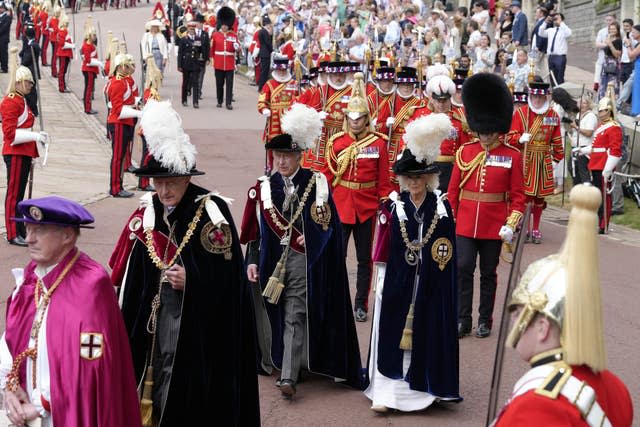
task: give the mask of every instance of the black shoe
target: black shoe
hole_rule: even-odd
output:
[[[603,228],[599,228],[599,230],[598,234],[603,235],[605,234],[605,229]]]
[[[622,210],[612,210],[611,213],[611,215],[615,216],[618,215],[623,215],[624,213],[624,211]]]
[[[94,110],[88,110],[90,111],[86,111],[84,112],[88,115],[93,115],[98,114],[98,112]]]
[[[488,337],[491,333],[491,329],[489,325],[486,323],[480,323],[477,328],[476,331],[476,337],[480,338],[484,338]]]
[[[203,97],[201,94],[199,97],[199,100],[202,100],[203,98]]]
[[[231,105],[226,105],[226,109],[231,110],[233,110],[233,106]]]
[[[199,109],[199,105],[198,103],[194,103],[193,106],[193,108],[198,109]]]
[[[470,335],[471,331],[471,325],[463,323],[464,322],[458,322],[458,337],[459,339],[464,337]]]
[[[188,105],[187,101],[183,101],[182,104],[184,107],[187,107]]]
[[[355,312],[355,320],[358,322],[364,322],[367,320],[368,316],[366,311],[362,308],[357,308]]]
[[[111,195],[115,198],[129,198],[133,196],[135,194],[133,193],[125,190],[121,190],[120,192],[114,195]]]
[[[26,242],[23,237],[19,236],[9,240],[8,241],[9,244],[22,247],[26,247],[28,246]]]
[[[279,387],[283,397],[286,399],[291,399],[296,393],[296,389],[295,384],[292,380],[288,379],[283,379],[285,380],[281,380],[280,387]]]
[[[282,379],[280,378],[278,378],[275,383],[275,385],[278,389],[279,388],[281,387]]]
[[[218,108],[222,108],[222,104],[221,103],[217,103],[216,107]]]
[[[140,191],[144,191],[151,192],[155,191],[155,188],[151,185],[149,185],[145,187],[138,187],[139,192]]]

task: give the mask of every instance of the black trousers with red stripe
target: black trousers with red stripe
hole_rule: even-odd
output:
[[[7,173],[7,189],[5,199],[5,222],[7,233],[7,240],[11,240],[15,238],[19,235],[23,237],[25,236],[24,224],[10,219],[17,216],[17,204],[24,199],[25,190],[27,185],[32,159],[30,156],[10,155],[3,155]]]
[[[58,80],[59,91],[62,92],[66,90],[66,84],[65,80],[68,66],[71,58],[70,57],[60,56],[59,59],[59,65],[58,72],[57,76]]]
[[[92,110],[92,97],[96,75],[97,74],[87,71],[83,71],[84,81],[84,92],[83,96],[84,104],[84,109],[86,113]]]
[[[51,48],[52,52],[51,59],[51,73],[52,77],[56,78],[57,77],[58,69],[58,58],[56,54],[56,50],[57,44],[52,41],[51,42]]]
[[[43,34],[42,38],[41,57],[41,62],[43,66],[47,66],[48,64],[48,50],[50,42],[48,35]]]
[[[109,123],[107,126],[112,143],[112,155],[110,167],[110,194],[115,195],[123,190],[122,182],[123,180],[124,165],[123,165],[127,150],[133,138],[134,127],[129,125]]]

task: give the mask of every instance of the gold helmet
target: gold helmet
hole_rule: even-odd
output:
[[[514,347],[538,312],[551,320],[561,329],[561,341],[566,362],[571,365],[586,365],[596,372],[606,369],[600,290],[597,225],[598,221],[597,211],[601,201],[601,195],[598,189],[588,184],[574,186],[570,194],[570,198],[572,207],[565,240],[560,252],[532,263],[527,269],[513,292],[509,307],[523,306],[505,344]]]
[[[145,89],[150,89],[156,92],[154,98],[154,99],[159,100],[159,97],[157,93],[159,91],[163,78],[162,73],[156,64],[153,55],[149,54],[146,58],[146,68],[145,85]]]
[[[354,79],[351,90],[351,95],[345,111],[345,119],[347,116],[353,120],[356,120],[364,115],[369,116],[369,112],[368,103],[366,99],[366,92],[364,82],[364,77],[363,73],[359,72],[354,75]]]
[[[93,36],[97,35],[96,34],[96,30],[93,24],[93,19],[91,15],[89,15],[86,20],[84,26],[84,40],[93,40]]]
[[[111,54],[111,48],[113,41],[113,32],[110,30],[108,30],[107,33],[107,40],[106,44],[107,48],[106,57],[105,59],[109,59],[112,57]]]
[[[615,92],[613,82],[611,82],[607,88],[607,93],[605,97],[601,98],[598,104],[598,111],[602,111],[605,110],[609,111],[611,115],[611,119],[615,120],[617,113],[615,102]]]
[[[9,61],[8,65],[9,81],[7,89],[8,94],[16,91],[15,87],[16,83],[23,81],[29,81],[34,83],[33,75],[28,67],[22,66],[18,66],[17,56],[18,56],[18,47],[11,47],[9,53]]]

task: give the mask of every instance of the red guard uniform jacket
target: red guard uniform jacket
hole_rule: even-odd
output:
[[[382,94],[378,89],[374,83],[368,83],[367,88],[367,101],[369,106],[369,110],[371,114],[371,119],[374,124],[375,131],[382,132],[382,124],[378,123],[377,119],[381,111],[386,108],[389,109],[389,105],[392,99],[396,95],[392,92],[391,94],[387,95]]]
[[[494,143],[486,153],[477,139],[462,146],[457,152],[448,190],[448,198],[456,219],[456,234],[465,237],[480,239],[500,239],[498,234],[500,229],[514,213],[516,217],[521,216],[524,210],[525,199],[522,182],[522,162],[519,150],[501,142]]]
[[[56,42],[57,42],[56,51],[56,56],[61,57],[69,57],[69,58],[73,57],[73,49],[65,49],[64,47],[65,43],[73,43],[72,39],[68,32],[68,28],[62,28],[57,31]]]
[[[271,110],[271,115],[267,118],[267,122],[263,136],[263,142],[267,142],[276,136],[281,134],[280,122],[282,114],[290,107],[298,92],[298,86],[296,81],[292,79],[286,82],[279,82],[274,79],[269,79],[261,90],[258,100],[257,107],[259,114],[265,109]]]
[[[323,111],[327,114],[323,124],[322,132],[318,142],[317,157],[315,150],[311,150],[305,153],[304,162],[304,166],[315,171],[320,171],[324,168],[325,158],[325,146],[327,141],[334,135],[342,131],[344,120],[344,109],[347,105],[351,94],[351,87],[349,86],[339,90],[335,89],[329,85],[325,85],[314,88],[311,88],[304,92],[296,101],[304,104],[319,111]]]
[[[83,43],[81,50],[82,58],[82,71],[90,72],[91,73],[98,74],[100,68],[96,66],[91,66],[89,65],[92,59],[98,59],[97,50],[95,46],[91,43],[89,43],[85,40]]]
[[[619,124],[612,120],[603,124],[596,129],[592,145],[592,151],[587,169],[600,171],[604,170],[607,159],[609,155],[616,157],[622,157],[622,145],[623,139],[622,130]]]
[[[560,131],[561,124],[558,115],[550,108],[543,114],[537,114],[530,110],[529,106],[525,105],[517,109],[513,116],[510,137],[510,144],[524,151],[525,145],[518,142],[523,133],[528,133],[532,135],[526,147],[524,163],[524,188],[526,196],[543,197],[553,194],[555,188],[553,174],[553,161],[558,162],[564,158],[563,143]]]
[[[211,39],[211,44],[210,55],[213,59],[213,66],[215,70],[230,71],[235,70],[235,59],[236,47],[238,43],[237,35],[231,31],[224,33],[220,31],[213,32]]]
[[[10,92],[2,101],[0,105],[0,114],[2,118],[2,128],[3,136],[2,155],[13,155],[28,156],[33,158],[38,157],[37,145],[35,141],[19,144],[12,146],[11,144],[14,142],[16,129],[23,129],[30,130],[34,123],[35,117],[29,108],[23,96],[15,92]]]
[[[48,31],[50,40],[56,43],[57,43],[57,34],[58,30],[59,20],[56,16],[52,16],[49,21],[48,26]]]
[[[117,75],[111,79],[107,89],[107,96],[112,105],[107,119],[107,123],[122,124],[130,126],[134,126],[134,118],[119,119],[122,110],[122,107],[126,105],[132,107],[135,105],[135,99],[134,90],[138,90],[131,83],[129,77]]]
[[[499,427],[519,426],[524,427],[535,427],[588,426],[578,408],[563,395],[559,394],[555,399],[537,393],[535,388],[513,398],[501,412],[494,426]],[[572,375],[580,381],[584,381],[595,391],[596,400],[613,427],[631,427],[633,418],[633,407],[628,389],[617,376],[607,370],[597,374],[585,366],[572,366]]]
[[[389,157],[389,175],[391,180],[394,184],[398,183],[397,179],[391,169],[397,158],[397,156],[404,148],[404,142],[402,138],[405,132],[405,127],[418,109],[425,107],[423,100],[417,97],[404,98],[395,94],[390,101],[384,105],[379,114],[377,120],[376,127],[380,132],[389,137],[388,153]],[[390,130],[386,123],[387,119],[394,116],[394,122]]]
[[[459,147],[460,147],[473,139],[465,122],[462,121],[458,113],[455,109],[451,109],[447,114],[451,121],[453,128],[450,134],[440,145],[440,154],[435,161],[442,162],[453,162],[455,159],[455,154]],[[433,113],[428,107],[424,107],[417,110],[411,119],[412,121],[418,118]]]
[[[341,222],[347,224],[363,223],[375,214],[381,200],[385,199],[393,189],[390,184],[388,173],[389,167],[385,136],[377,133],[371,133],[357,142],[352,134],[341,132],[332,137],[327,144],[327,163],[323,170],[332,188],[333,197]],[[333,171],[337,171],[343,161],[348,165],[340,177],[335,176]]]

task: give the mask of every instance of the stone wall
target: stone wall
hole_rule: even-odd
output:
[[[607,14],[611,12],[615,13],[619,22],[627,18],[632,18],[637,23],[639,23],[638,14],[639,13],[637,0],[622,0],[603,6],[599,0],[563,0],[560,6],[561,10],[565,16],[565,20],[568,26],[572,29],[573,33],[571,43],[584,47],[592,47],[598,30],[604,26],[604,19]]]

